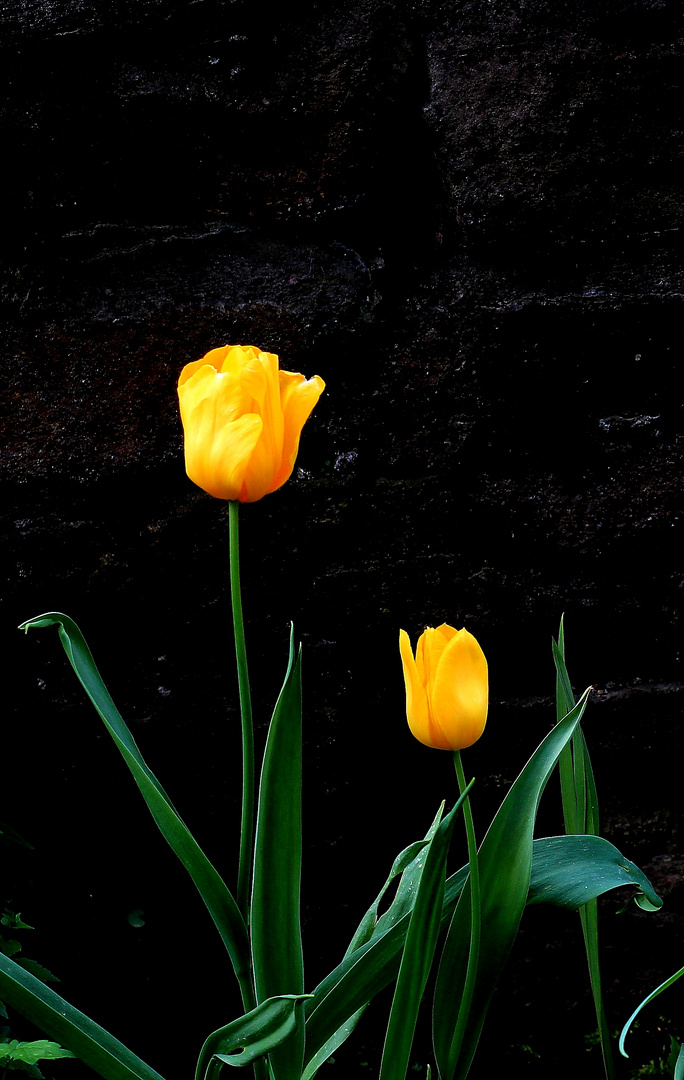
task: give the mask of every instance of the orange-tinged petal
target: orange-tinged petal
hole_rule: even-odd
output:
[[[461,629],[449,640],[440,658],[429,692],[431,715],[454,751],[467,748],[480,738],[485,726],[488,708],[488,671],[486,658],[476,639],[467,630]]]
[[[179,378],[178,392],[185,437],[186,468],[192,480],[216,497],[253,502],[281,486],[291,474],[296,456],[301,429],[325,385],[318,377],[308,381],[302,375],[279,371],[277,356],[250,346],[236,345],[213,349],[201,359],[185,366]]]
[[[317,375],[307,381],[303,375],[282,370],[279,373],[281,408],[283,413],[284,431],[280,466],[275,479],[275,488],[281,486],[291,476],[298,451],[301,432],[304,425],[325,388],[325,382]]]

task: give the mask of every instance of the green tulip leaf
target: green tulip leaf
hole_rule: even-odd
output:
[[[343,1024],[334,1033],[313,1056],[306,1065],[302,1074],[301,1080],[311,1080],[322,1066],[346,1040],[350,1036],[364,1012],[365,1005],[358,1010]]]
[[[381,1064],[380,1080],[405,1080],[418,1013],[431,967],[440,928],[445,886],[446,860],[457,814],[472,785],[472,780],[435,833],[425,851],[424,861],[416,896],[411,911],[391,1008]]]
[[[582,728],[578,725],[570,743],[565,746],[559,757],[559,768],[564,822],[568,834],[599,834],[598,796],[588,748]],[[612,1042],[603,1002],[598,937],[598,910],[596,900],[591,899],[579,909],[592,992],[606,1076],[607,1080],[614,1076]],[[564,617],[560,619],[558,643],[552,640],[552,649],[556,675],[556,707],[559,720],[574,707],[575,701],[565,661]]]
[[[354,953],[348,953],[336,968],[315,988],[312,1000],[305,1003],[306,1023],[306,1080],[315,1074],[308,1071],[312,1062],[318,1060],[318,1068],[345,1038],[340,1037],[325,1056],[322,1048],[381,990],[396,976],[410,916],[409,912],[374,936]],[[652,896],[654,910],[662,904],[647,878],[634,864],[623,858],[609,842],[601,838],[561,836],[534,840],[528,904],[548,903],[575,910],[589,896],[593,898],[615,888],[630,884],[645,891],[640,896]],[[448,926],[468,874],[466,864],[447,879],[441,921],[442,931]],[[626,866],[632,867],[633,880],[627,880]],[[546,852],[549,844],[554,853]]]
[[[527,904],[548,903],[568,908],[578,908],[609,890],[623,886],[637,886],[651,910],[658,910],[663,904],[645,874],[632,862],[624,857],[608,840],[592,835],[563,835],[534,841],[530,882]]]
[[[301,1004],[307,995],[281,995],[266,1000],[251,1011],[210,1034],[202,1047],[195,1072],[195,1080],[215,1080],[223,1064],[239,1067],[250,1065],[254,1060],[270,1053],[292,1036],[301,1023]]]
[[[402,866],[400,880],[393,900],[387,911],[379,918],[372,936],[381,935],[387,928],[392,926],[406,915],[410,915],[417,896],[427,855],[426,845],[431,842],[441,822],[445,803],[442,802],[424,840],[408,847],[395,862],[393,869],[398,865]],[[403,865],[402,856],[407,856],[411,850],[415,850],[415,856]]]
[[[272,717],[262,766],[255,839],[254,872],[251,909],[252,951],[257,1002],[285,994],[303,994],[304,981],[300,918],[300,891],[302,840],[301,810],[302,752],[301,653],[295,660],[293,639],[291,639],[290,658],[287,674]],[[269,1060],[274,1080],[300,1080],[304,1047],[304,1032],[301,1024],[289,1039],[270,1054]]]
[[[27,630],[57,624],[60,639],[71,664],[133,776],[159,829],[192,878],[220,934],[241,985],[247,980],[249,968],[247,933],[244,921],[229,890],[175,810],[162,786],[144,761],[135,741],[107,690],[83,635],[73,620],[61,613],[51,612],[22,623],[19,629]]]
[[[424,864],[424,856],[419,857],[430,841],[441,819],[444,807],[442,803],[425,839],[415,842],[407,847],[395,858],[388,876],[379,893],[363,917],[345,953],[345,958],[389,927],[405,914],[410,912],[416,897]],[[308,1062],[302,1076],[302,1080],[311,1080],[318,1070],[349,1036],[357,1025],[365,1009],[365,1003],[355,1012],[329,1037]],[[378,919],[379,906],[392,882],[400,874],[401,879],[392,903],[386,912]]]
[[[369,941],[375,932],[379,922],[378,915],[379,906],[387,890],[395,878],[401,874],[402,879],[393,902],[388,910],[382,918],[387,922],[393,922],[409,909],[415,899],[419,871],[423,864],[416,858],[426,846],[440,819],[444,804],[442,804],[428,838],[413,843],[403,850],[394,861],[390,873],[378,895],[365,914],[360,923],[345,954],[348,955],[357,948]],[[412,875],[407,875],[410,866]]]
[[[493,992],[513,943],[528,896],[533,852],[533,831],[540,797],[561,751],[572,735],[583,714],[589,689],[574,708],[544,739],[512,785],[490,826],[479,850],[482,932],[478,966],[470,1015],[461,1046],[453,1043],[468,958],[471,927],[469,883],[465,885],[458,901],[443,950],[435,988],[433,1023],[435,1057],[442,1080],[452,1080],[453,1076],[465,1077],[472,1061]]]
[[[682,967],[670,977],[664,981],[654,990],[639,1004],[625,1024],[621,1032],[619,1040],[619,1048],[620,1052],[624,1057],[628,1057],[625,1048],[625,1041],[630,1027],[635,1019],[642,1009],[679,979],[684,973],[684,967]]]
[[[0,954],[0,989],[3,999],[58,1043],[66,1047],[92,1069],[106,1080],[162,1080],[159,1074],[135,1055],[110,1034],[9,958]]]

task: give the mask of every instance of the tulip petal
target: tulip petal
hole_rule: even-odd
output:
[[[279,374],[281,406],[283,414],[284,432],[280,467],[276,475],[274,488],[281,486],[291,475],[298,451],[302,428],[312,411],[325,387],[325,382],[317,375],[307,381],[303,375],[282,370]]]
[[[426,745],[431,746],[435,745],[431,738],[431,729],[427,693],[419,668],[413,654],[408,635],[404,630],[400,630],[400,649],[406,692],[406,710],[409,727],[414,737]]]
[[[446,738],[451,749],[463,749],[473,744],[481,735],[486,722],[488,703],[488,680],[487,661],[476,639],[467,630],[461,629],[449,640],[441,655],[431,687],[430,700],[432,719]]]
[[[185,366],[179,378],[178,392],[185,439],[186,470],[191,479],[215,497],[243,501],[256,501],[281,486],[291,474],[298,447],[301,428],[324,388],[323,381],[317,377],[307,382],[302,375],[279,371],[277,355],[264,352],[252,346],[235,345],[212,350],[201,359]]]
[[[261,418],[255,413],[238,414],[241,391],[234,378],[227,374],[218,374],[213,367],[204,364],[179,391],[181,415],[185,431],[185,457],[187,475],[196,483],[214,497],[226,499],[240,499],[246,471],[263,426]]]
[[[278,374],[278,356],[263,352],[250,360],[242,369],[240,377],[244,393],[252,398],[252,410],[260,414],[263,421],[262,435],[253,453],[245,478],[247,496],[245,501],[254,501],[279,486],[276,481],[282,457],[284,425]]]
[[[216,363],[219,371],[239,377],[244,366],[251,360],[258,355],[258,350],[251,346],[238,346],[228,346],[212,350],[207,355],[206,359],[211,363]]]

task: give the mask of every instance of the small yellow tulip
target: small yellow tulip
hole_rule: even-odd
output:
[[[293,470],[302,428],[326,385],[317,375],[307,381],[303,375],[279,369],[278,356],[253,347],[236,345],[213,349],[202,358],[185,366],[179,378],[178,391],[184,434],[186,472],[192,481],[216,498],[252,502],[277,489],[288,480]]]
[[[415,659],[407,632],[400,630],[400,648],[406,690],[407,718],[411,732],[420,741],[430,747],[455,751],[469,747],[480,738],[485,726],[488,707],[488,667],[483,651],[474,636],[464,629],[457,630],[445,623],[436,628],[427,628],[419,639]]]

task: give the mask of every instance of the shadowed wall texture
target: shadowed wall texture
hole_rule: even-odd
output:
[[[492,701],[487,731],[465,758],[480,836],[505,791],[554,720],[551,640],[565,611],[569,671],[578,688],[596,687],[584,724],[597,775],[604,834],[648,872],[666,900],[663,914],[615,913],[627,897],[609,894],[599,908],[610,1024],[619,1029],[640,997],[684,962],[681,763],[682,405],[679,377],[682,316],[682,11],[679,0],[367,0],[289,3],[274,13],[247,0],[7,0],[0,10],[3,224],[2,263],[2,644],[6,664],[1,817],[34,846],[4,849],[2,901],[38,927],[26,950],[62,976],[61,991],[169,1078],[188,1074],[205,1033],[237,1015],[240,1007],[202,905],[154,829],[122,764],[75,681],[52,630],[18,635],[16,624],[45,610],[64,610],[78,621],[141,748],[210,856],[229,876],[235,863],[239,798],[239,722],[227,594],[227,510],[185,478],[175,386],[181,367],[216,345],[241,342],[279,353],[283,367],[326,379],[327,389],[304,431],[296,475],[283,489],[241,512],[245,612],[260,746],[284,668],[290,618],[305,648],[305,861],[303,903],[307,980],[311,986],[336,962],[397,851],[424,833],[441,799],[455,797],[449,756],[416,744],[406,728],[397,635],[446,621],[473,631],[489,657]],[[532,1076],[601,1075],[577,916],[536,908],[529,912],[490,1017],[474,1078],[502,1068]],[[663,996],[631,1045],[634,1068],[659,1054],[668,1033],[681,1036],[681,995]],[[376,1075],[384,1014],[380,1006],[328,1072],[343,1077]],[[562,830],[555,777],[542,804],[540,833]],[[414,1060],[425,1066],[430,1044],[422,1032]],[[211,992],[197,981],[213,971]]]

